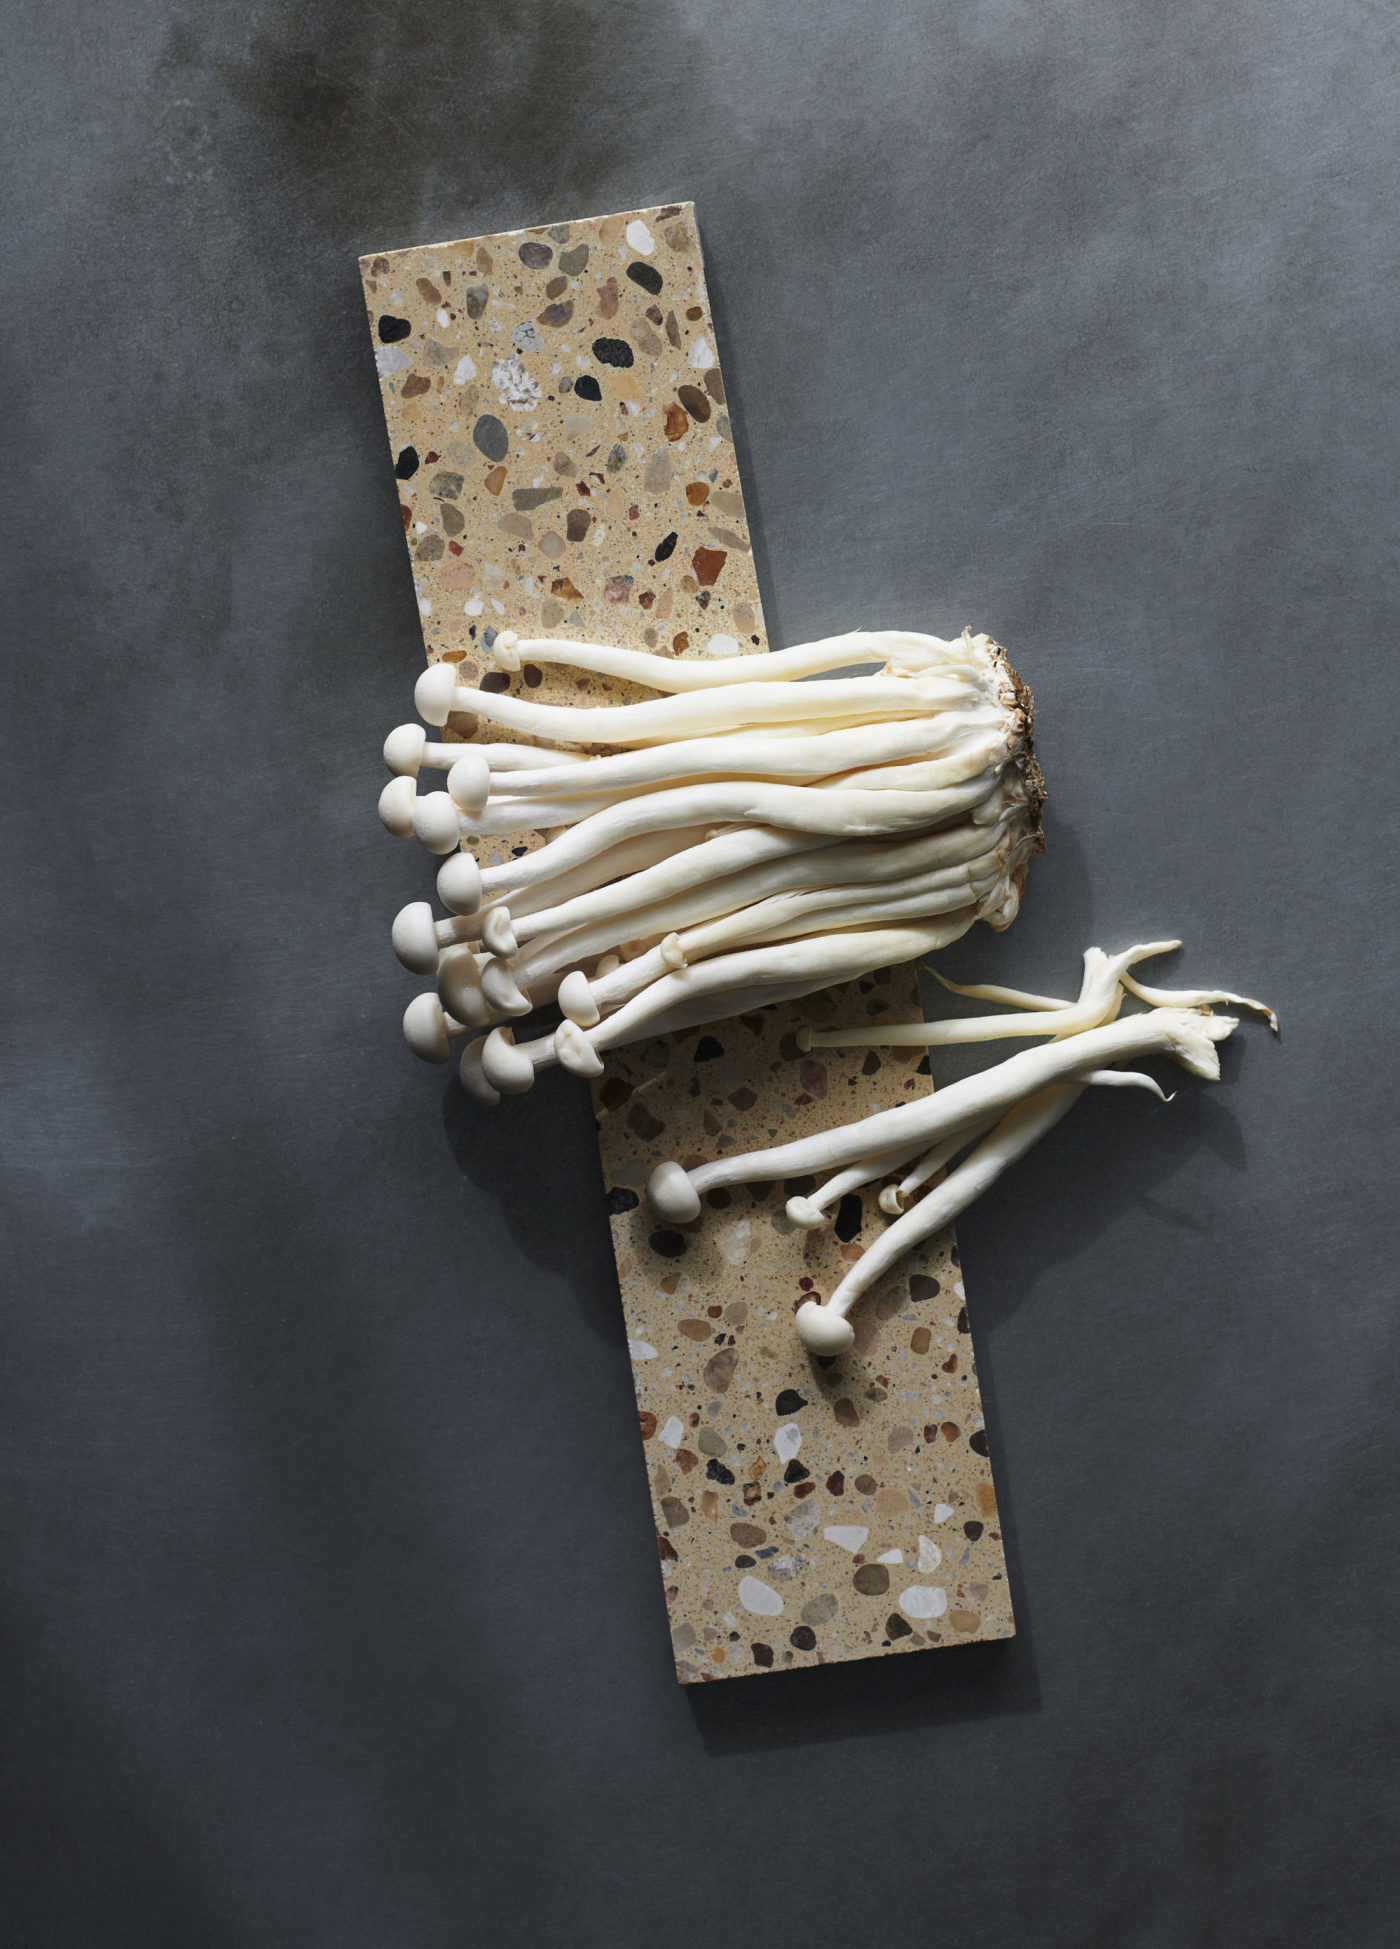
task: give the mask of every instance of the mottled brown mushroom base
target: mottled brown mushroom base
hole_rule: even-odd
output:
[[[687,1163],[790,1139],[897,1103],[929,1085],[919,1051],[798,1053],[794,1032],[803,1023],[919,1018],[915,974],[907,967],[794,1003],[611,1054],[593,1096],[678,1677],[693,1682],[1012,1635],[1014,1629],[978,1386],[953,1233],[944,1233],[862,1303],[850,1354],[816,1363],[798,1343],[791,1316],[807,1296],[828,1294],[882,1220],[874,1187],[843,1204],[834,1229],[812,1234],[788,1225],[783,1202],[804,1183],[714,1192],[694,1226],[659,1227],[641,1200],[647,1174],[665,1156]],[[586,638],[691,657],[767,647],[693,210],[680,205],[367,257],[361,262],[400,500],[428,654],[538,700],[589,704],[641,693],[563,667],[494,673],[482,637],[487,628]],[[949,634],[965,619],[930,618],[930,628]],[[413,849],[426,887],[433,863]],[[1012,673],[1029,722],[1032,700]]]

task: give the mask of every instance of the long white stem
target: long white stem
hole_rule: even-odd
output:
[[[732,657],[721,661],[675,660],[657,655],[572,639],[524,638],[507,631],[499,633],[492,648],[497,662],[504,669],[515,671],[522,661],[570,665],[673,694],[750,682],[800,678],[825,670],[895,659],[899,668],[958,667],[969,659],[970,639],[947,641],[918,633],[855,631],[778,651]]]

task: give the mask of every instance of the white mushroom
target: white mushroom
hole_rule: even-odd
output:
[[[718,663],[685,660],[568,639],[526,638],[504,629],[494,639],[490,651],[501,670],[515,672],[524,660],[539,664],[566,664],[669,693],[718,688],[744,682],[802,678],[822,671],[880,662],[901,673],[942,664],[958,653],[962,645],[910,632],[851,632],[781,651],[733,657]]]

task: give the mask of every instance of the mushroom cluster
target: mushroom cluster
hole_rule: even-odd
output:
[[[948,1224],[1069,1111],[1087,1086],[1141,1086],[1167,1101],[1153,1077],[1118,1064],[1165,1055],[1205,1080],[1219,1080],[1218,1045],[1238,1027],[1238,1017],[1213,1013],[1217,1004],[1232,1004],[1264,1013],[1277,1034],[1277,1018],[1264,1004],[1221,990],[1167,990],[1143,986],[1128,971],[1139,962],[1181,946],[1172,940],[1136,946],[1112,957],[1095,947],[1086,951],[1080,995],[1072,1002],[997,986],[942,984],[954,993],[1018,1010],[937,1022],[800,1033],[804,1048],[866,1045],[938,1046],[1011,1037],[1050,1037],[1050,1041],[926,1096],[808,1138],[686,1169],[674,1161],[659,1164],[648,1183],[648,1199],[658,1215],[674,1225],[697,1220],[704,1193],[734,1184],[833,1173],[815,1194],[789,1198],[786,1216],[800,1228],[821,1227],[846,1193],[884,1178],[879,1208],[894,1220],[857,1260],[829,1298],[805,1301],[796,1313],[797,1332],[810,1351],[826,1356],[842,1352],[855,1338],[849,1315],[859,1298],[915,1246]],[[1148,1004],[1143,1013],[1119,1014],[1128,995]],[[934,1190],[923,1189],[946,1170]]]
[[[430,727],[463,712],[499,729],[501,742],[432,742],[421,724],[396,728],[383,748],[392,776],[379,801],[383,824],[446,858],[436,880],[446,919],[421,900],[404,908],[393,925],[394,949],[406,967],[436,979],[405,1011],[405,1036],[418,1055],[442,1061],[463,1034],[462,1083],[485,1102],[530,1088],[538,1069],[557,1063],[585,1077],[601,1073],[604,1050],[801,996],[946,946],[980,918],[1000,930],[1016,915],[1027,861],[1039,848],[1043,786],[1032,748],[1033,701],[1001,649],[984,634],[949,640],[903,632],[854,632],[779,652],[704,662],[501,631],[489,646],[498,668],[561,663],[660,692],[644,701],[586,707],[553,705],[461,683],[452,663],[431,665],[415,686],[416,709]],[[510,835],[543,842],[487,864],[472,849]],[[561,1019],[518,1041],[513,1024],[552,1003]],[[446,789],[419,794],[419,773],[446,769]]]

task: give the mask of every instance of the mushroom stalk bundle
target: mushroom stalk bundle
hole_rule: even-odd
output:
[[[379,801],[385,827],[446,857],[438,882],[447,918],[415,901],[394,921],[393,946],[406,967],[435,977],[435,991],[414,998],[404,1032],[418,1054],[445,1060],[452,1036],[468,1035],[460,1066],[465,1086],[487,1101],[530,1085],[538,1069],[556,1063],[594,1075],[605,1048],[810,993],[954,941],[980,918],[1000,930],[1016,916],[1029,858],[1039,849],[1043,784],[1032,748],[1033,700],[995,642],[967,631],[953,642],[907,632],[853,632],[783,651],[703,663],[567,640],[521,639],[505,630],[490,645],[499,669],[563,663],[658,692],[641,702],[570,707],[460,683],[453,664],[432,665],[417,682],[414,701],[430,727],[468,711],[502,742],[435,743],[420,725],[399,726],[384,744],[392,776]],[[509,1024],[557,1000],[559,1027],[517,1045]],[[478,859],[478,842],[521,839],[508,858]],[[446,789],[419,793],[421,773],[446,769]]]
[[[1142,1087],[1169,1102],[1152,1076],[1116,1065],[1146,1056],[1169,1056],[1199,1078],[1219,1080],[1218,1044],[1235,1031],[1238,1017],[1213,1014],[1213,1005],[1228,1002],[1264,1013],[1277,1034],[1277,1017],[1264,1004],[1220,990],[1170,990],[1144,987],[1128,971],[1137,963],[1181,945],[1172,941],[1137,946],[1112,957],[1093,947],[1086,952],[1080,995],[1075,1003],[1001,987],[948,988],[976,999],[999,1001],[1022,1013],[964,1018],[957,1021],[832,1031],[799,1039],[811,1046],[934,1045],[1028,1035],[1049,1036],[1048,1043],[946,1087],[929,1096],[801,1140],[687,1169],[672,1161],[657,1166],[648,1184],[648,1199],[658,1216],[676,1225],[698,1219],[704,1193],[734,1184],[832,1172],[820,1189],[787,1202],[788,1219],[807,1230],[820,1227],[845,1193],[882,1177],[892,1179],[879,1195],[879,1208],[895,1221],[865,1250],[828,1299],[805,1301],[795,1315],[798,1334],[813,1353],[835,1355],[851,1345],[855,1333],[848,1316],[860,1297],[914,1247],[949,1223],[1061,1119],[1089,1086]],[[1128,996],[1149,1002],[1146,1012],[1120,1016]],[[944,1170],[942,1181],[911,1205],[909,1201]]]

